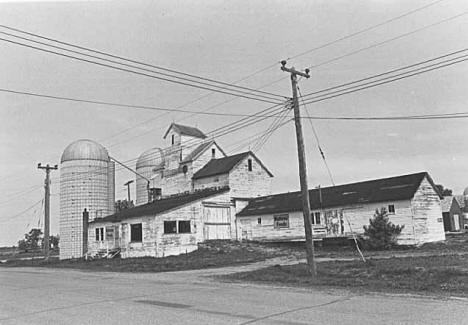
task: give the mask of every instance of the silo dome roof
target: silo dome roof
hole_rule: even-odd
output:
[[[109,156],[107,150],[101,145],[94,141],[86,139],[81,139],[71,143],[71,144],[67,146],[62,155],[61,159],[61,163],[66,161],[77,160],[90,160],[109,161]]]
[[[158,148],[152,148],[142,153],[139,157],[136,164],[136,168],[147,167],[160,168],[164,167],[164,154],[162,149]]]

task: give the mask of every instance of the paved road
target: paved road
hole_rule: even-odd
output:
[[[468,324],[468,301],[442,300],[376,295],[358,295],[346,292],[328,292],[315,290],[254,285],[221,283],[204,276],[206,274],[217,274],[219,270],[177,272],[152,274],[137,274],[46,269],[36,268],[0,268],[0,324],[174,324],[341,324]],[[222,271],[233,271],[232,267]]]

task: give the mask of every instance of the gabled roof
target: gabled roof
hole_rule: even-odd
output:
[[[224,152],[218,145],[214,140],[212,140],[201,144],[197,147],[188,155],[187,155],[181,163],[192,161],[196,159],[208,149],[211,145],[215,144],[219,151],[225,156],[227,155]]]
[[[126,219],[147,216],[153,216],[180,207],[198,200],[229,191],[228,186],[223,188],[211,188],[194,192],[189,194],[178,195],[165,198],[149,203],[132,208],[123,210],[112,215],[107,216],[103,218],[95,219],[89,223],[112,222],[118,222]]]
[[[454,197],[459,205],[461,209],[465,208],[465,200],[464,195],[455,195]]]
[[[441,200],[441,204],[442,212],[449,212],[452,206],[452,204],[457,204],[458,206],[458,203],[453,196],[447,196],[442,199],[444,200]]]
[[[271,173],[255,155],[250,151],[242,153],[217,159],[212,159],[202,168],[193,175],[192,179],[198,179],[206,177],[224,174],[229,172],[245,158],[250,155],[263,167],[270,177],[274,177]]]
[[[425,172],[374,180],[309,190],[310,205],[312,210],[342,206],[378,202],[389,202],[408,199],[412,199],[425,176],[435,190],[435,186],[429,175]],[[266,196],[252,199],[246,207],[236,215],[241,216],[257,215],[298,211],[302,211],[301,191]]]
[[[167,135],[172,128],[174,128],[176,132],[182,135],[186,135],[198,138],[205,139],[206,135],[201,131],[198,128],[174,123],[172,123],[169,127],[165,134],[164,133],[163,139],[165,139]]]

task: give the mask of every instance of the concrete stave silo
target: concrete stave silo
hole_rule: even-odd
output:
[[[154,187],[153,185],[158,183],[157,179],[158,177],[158,173],[161,173],[165,166],[164,153],[162,149],[158,148],[152,148],[142,153],[138,159],[136,165],[136,172],[140,175],[137,175],[136,178],[136,205],[144,204],[148,202],[148,180],[150,180],[150,187]],[[144,178],[140,176],[141,174]]]
[[[82,219],[84,208],[89,212],[89,220],[105,216],[114,212],[115,190],[114,170],[116,166],[110,160],[107,150],[101,145],[91,140],[82,139],[71,143],[64,151],[61,158],[60,175],[60,259],[77,258],[84,255],[83,242],[83,223]]]

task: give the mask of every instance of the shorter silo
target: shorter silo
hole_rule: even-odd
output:
[[[136,205],[144,204],[148,202],[148,180],[150,180],[150,187],[158,187],[158,173],[161,173],[164,168],[165,163],[164,158],[163,150],[159,148],[153,148],[148,150],[141,154],[137,161],[136,166],[136,171],[139,175],[136,176]]]

